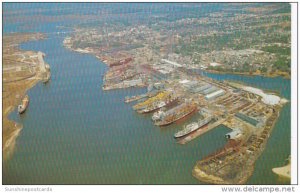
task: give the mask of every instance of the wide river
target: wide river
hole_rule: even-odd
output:
[[[92,55],[76,53],[63,47],[63,35],[49,34],[46,40],[28,42],[21,45],[21,49],[41,51],[46,54],[45,61],[50,64],[52,76],[50,82],[46,85],[39,83],[28,92],[31,101],[26,113],[20,117],[16,111],[10,114],[10,118],[23,124],[23,128],[17,142],[13,157],[4,164],[3,171],[3,184],[202,184],[192,176],[192,168],[198,160],[220,148],[226,143],[224,135],[231,130],[223,126],[217,128],[185,145],[178,145],[172,135],[184,125],[177,125],[164,128],[160,128],[153,125],[150,117],[137,114],[130,105],[124,103],[124,96],[144,93],[147,89],[130,89],[110,91],[102,91],[102,78],[107,69],[106,65]],[[271,168],[283,165],[290,152],[291,125],[290,120],[290,102],[283,109],[262,156],[258,159],[253,176],[249,179],[248,184],[273,184],[284,183],[272,173]],[[278,91],[283,97],[290,99],[291,88],[290,80],[275,78],[251,77],[233,75],[205,74],[204,75],[220,80],[231,80],[240,81],[256,87]]]

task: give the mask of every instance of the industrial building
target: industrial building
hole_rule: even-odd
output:
[[[160,71],[160,73],[165,75],[170,73],[174,71],[174,69],[173,65],[166,63],[161,63],[153,65],[153,69],[157,70],[159,73]]]
[[[225,91],[221,89],[219,90],[218,90],[212,93],[205,95],[205,99],[208,100],[212,100],[216,98],[225,94]]]
[[[206,89],[201,92],[201,94],[202,94],[206,95],[218,90],[220,89],[214,86],[210,86],[212,87]]]
[[[161,59],[162,62],[172,65],[174,67],[182,67],[182,65],[175,62],[170,61],[165,59]]]
[[[199,81],[190,81],[185,83],[184,82],[184,87],[188,89],[192,89],[196,87],[196,85],[197,87],[199,83],[197,82]]]
[[[194,93],[198,93],[203,91],[211,87],[211,85],[209,84],[203,84],[205,85],[201,85],[192,89],[191,92]]]
[[[142,84],[142,80],[140,77],[139,79],[129,80],[127,80],[123,81],[124,86],[135,86],[141,84]]]
[[[244,121],[256,127],[258,126],[259,122],[258,120],[257,122],[257,120],[242,113],[238,112],[235,114],[235,116]]]

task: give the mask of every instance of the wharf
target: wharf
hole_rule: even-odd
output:
[[[210,125],[203,127],[205,128],[200,129],[184,138],[177,141],[178,143],[183,145],[202,135],[211,130],[217,127],[223,123],[226,119],[221,119],[216,122],[211,124],[208,124]]]
[[[119,89],[132,88],[130,87],[137,88],[142,87],[146,87],[147,85],[143,83],[135,85],[130,85],[118,84],[107,86],[108,85],[102,86],[102,90],[105,91]]]

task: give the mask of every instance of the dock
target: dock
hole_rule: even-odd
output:
[[[145,98],[149,96],[147,94],[143,94],[141,95],[137,95],[129,97],[126,97],[125,99],[125,103],[129,103]]]
[[[50,68],[49,64],[46,64],[44,60],[44,58],[45,54],[39,51],[38,54],[38,58],[40,70],[41,73],[40,74],[41,80],[42,78],[43,83],[47,83],[50,79],[51,75]]]

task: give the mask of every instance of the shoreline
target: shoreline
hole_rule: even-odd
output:
[[[64,40],[63,45],[66,49],[67,49],[77,53],[83,54],[87,54],[91,55],[95,57],[102,63],[107,67],[107,69],[104,74],[103,77],[103,84],[101,85],[100,86],[103,91],[107,91],[120,89],[135,88],[142,88],[147,87],[147,83],[146,83],[143,81],[136,83],[133,85],[128,84],[130,85],[125,84],[125,81],[129,79],[124,79],[124,80],[118,83],[112,84],[108,84],[110,85],[105,84],[106,78],[106,77],[110,72],[116,70],[117,72],[116,68],[120,68],[119,66],[110,65],[111,61],[109,63],[107,59],[103,59],[98,55],[90,50],[77,48],[77,49],[72,48],[67,44],[66,44]],[[131,64],[126,63],[126,64],[119,65],[123,67],[126,66],[130,66]],[[139,78],[138,78],[138,79],[142,80]]]
[[[287,73],[285,72],[280,71],[275,74],[270,75],[272,74],[258,73],[252,73],[252,74],[244,72],[236,72],[220,71],[212,70],[200,69],[207,73],[218,74],[236,75],[247,76],[251,77],[258,76],[262,77],[271,78],[281,77],[288,80],[291,80],[291,76],[289,75],[283,75],[279,73]],[[106,60],[102,60],[94,53],[88,50],[84,49],[74,49],[70,47],[65,44],[63,44],[64,46],[65,47],[70,50],[76,52],[83,54],[90,54],[94,56],[98,59],[108,67],[111,68],[109,64],[105,63],[107,62]]]
[[[199,70],[201,70],[206,73],[218,74],[235,75],[247,76],[251,77],[258,76],[268,78],[272,78],[281,77],[284,79],[291,80],[291,75],[287,74],[287,72],[279,71],[273,74],[261,73],[254,72],[250,74],[249,72],[233,72],[223,71],[211,70],[196,68]],[[65,47],[70,50],[76,52],[83,54],[90,54],[94,56],[100,61],[105,64],[108,68],[109,69],[111,69],[111,66],[106,62],[109,62],[105,59],[102,60],[97,54],[93,52],[89,49],[80,49],[82,48],[73,49],[69,44],[64,41],[63,43],[64,47]],[[67,38],[63,39],[66,40],[66,39]],[[108,69],[107,73],[109,71]]]
[[[285,73],[280,71],[279,73],[280,74],[273,74],[273,75],[262,73],[255,73],[249,74],[251,73],[237,72],[232,72],[224,71],[224,72],[213,70],[202,70],[207,73],[218,74],[222,74],[235,75],[250,76],[250,77],[257,76],[271,78],[281,77],[288,80],[291,80],[291,76],[289,75],[281,75],[280,73]]]
[[[289,156],[288,160],[287,158],[288,163],[285,165],[281,167],[276,167],[272,169],[272,172],[279,176],[280,177],[286,179],[291,180],[291,157]]]
[[[33,51],[29,50],[23,50],[20,48],[20,44],[32,41],[39,41],[44,39],[47,37],[43,34],[39,33],[15,33],[11,34],[5,34],[3,37],[3,92],[2,101],[3,99],[3,139],[2,144],[3,160],[5,161],[12,157],[16,142],[16,140],[20,133],[23,127],[22,124],[9,119],[9,115],[13,112],[20,103],[23,97],[29,90],[35,86],[42,80],[40,76],[42,72],[40,70],[40,64],[36,56],[37,56],[38,52]],[[9,58],[9,59],[17,62],[22,65],[13,64],[15,63],[9,64],[9,62],[5,62],[5,58]],[[25,63],[34,66],[21,71],[17,68],[23,69]],[[7,81],[5,80],[10,79],[15,74],[19,75],[19,79],[16,78],[12,80]],[[14,54],[17,53],[24,58],[19,58]],[[12,45],[13,45],[12,49],[6,49]],[[31,72],[31,76],[26,75]],[[15,86],[11,86],[13,82]]]
[[[104,66],[107,66],[109,70],[111,68],[108,63],[105,62],[108,62],[104,60],[100,60],[102,59],[94,53],[90,51],[82,49],[74,49],[69,46],[65,43],[63,41],[63,47],[64,47],[69,50],[73,52],[79,53],[82,54],[88,54],[95,57],[100,61],[106,65]]]

